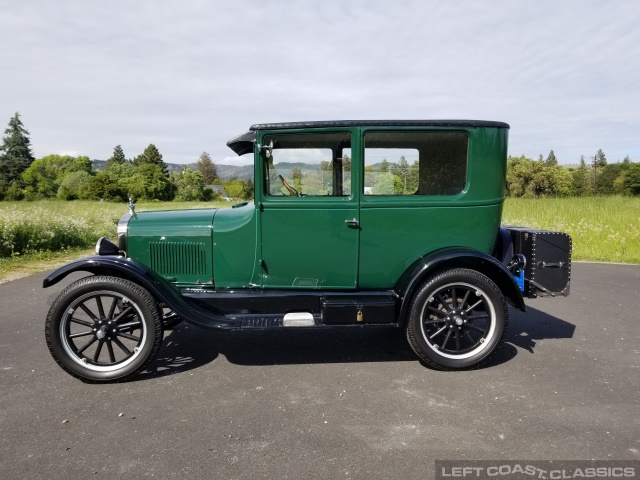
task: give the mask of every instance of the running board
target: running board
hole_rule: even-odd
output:
[[[310,313],[306,312],[294,312],[283,315],[279,314],[273,315],[247,315],[241,317],[241,329],[256,329],[301,327],[312,327],[321,325],[321,320],[319,316],[315,317]]]

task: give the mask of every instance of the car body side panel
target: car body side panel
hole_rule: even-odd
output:
[[[500,224],[500,215],[502,208],[502,203],[496,205],[468,207],[427,207],[401,208],[368,206],[360,209],[361,229],[359,284],[360,289],[392,288],[405,271],[419,258],[433,251],[452,246],[472,249],[488,254],[492,251]]]
[[[262,217],[262,251],[264,262],[263,284],[265,288],[323,288],[356,289],[358,257],[358,229],[349,227],[344,221],[357,218],[357,206],[349,202],[335,202],[343,199],[329,199],[325,205],[320,202],[314,202],[314,206],[297,205],[293,207],[265,205]]]
[[[213,252],[213,258],[214,276],[216,288],[245,288],[261,284],[259,257],[257,241],[258,234],[257,215],[254,203],[250,202],[245,205],[226,209],[220,209],[216,214],[214,219]]]
[[[413,132],[417,130],[426,132],[439,131],[464,132],[468,137],[466,186],[457,195],[361,195],[360,210],[361,230],[360,241],[359,288],[388,288],[396,283],[402,274],[419,258],[429,253],[446,247],[467,248],[487,254],[492,252],[499,227],[505,195],[505,170],[507,150],[508,130],[501,128],[408,128],[389,127],[382,131]],[[378,127],[363,129],[366,149],[366,133],[380,131]],[[355,168],[363,168],[361,163]]]

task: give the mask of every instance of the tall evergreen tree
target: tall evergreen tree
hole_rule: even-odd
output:
[[[203,152],[200,157],[196,165],[196,169],[203,175],[205,181],[205,185],[209,185],[219,180],[216,167],[212,160],[210,156],[207,152]]]
[[[352,167],[352,163],[351,159],[347,154],[343,155],[343,170],[346,172],[350,172]]]
[[[550,152],[545,162],[545,165],[550,166],[554,166],[558,164],[558,162],[553,150],[550,150]]]
[[[134,160],[134,164],[137,166],[148,165],[148,164],[160,166],[163,174],[167,177],[169,176],[168,167],[164,161],[162,156],[155,145],[150,144],[144,151],[141,155],[137,156]]]
[[[592,194],[592,186],[589,173],[584,156],[583,154],[580,159],[580,164],[578,168],[572,172],[573,181],[572,182],[572,191],[573,195],[580,196],[586,196]]]
[[[2,145],[0,145],[0,183],[8,184],[19,178],[22,172],[29,167],[34,160],[30,145],[29,133],[24,127],[20,119],[20,114],[17,112],[10,120],[3,139]]]
[[[607,161],[604,152],[600,148],[596,154],[593,158],[592,171],[593,169],[593,191],[596,195],[600,193],[600,184],[599,178],[602,173],[602,169],[607,166]]]
[[[117,145],[114,149],[113,155],[107,160],[106,168],[110,168],[114,165],[121,165],[125,163],[126,159],[123,151],[121,146]]]

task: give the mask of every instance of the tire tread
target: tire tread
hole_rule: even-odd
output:
[[[495,355],[500,346],[504,341],[508,332],[509,316],[506,300],[501,290],[487,277],[481,273],[474,270],[463,268],[458,268],[438,273],[428,278],[422,283],[413,296],[408,310],[411,317],[415,305],[422,293],[443,278],[454,275],[469,275],[481,281],[491,288],[500,300],[504,313],[504,326],[502,334],[497,344],[489,355],[477,363],[466,367],[459,368],[446,366],[436,362],[426,355],[418,343],[416,337],[411,318],[408,318],[405,329],[408,342],[412,349],[423,363],[428,367],[435,370],[446,371],[471,370],[477,369],[481,367]]]
[[[162,342],[163,336],[162,320],[158,310],[155,298],[145,289],[136,283],[117,277],[96,275],[82,278],[72,283],[62,290],[53,302],[48,312],[45,324],[45,338],[50,352],[57,364],[70,375],[86,383],[108,383],[125,381],[147,366],[156,356]],[[57,323],[55,317],[56,311],[62,303],[68,300],[68,296],[74,294],[77,290],[89,287],[95,288],[114,287],[124,289],[128,294],[137,296],[149,309],[152,313],[152,318],[155,328],[148,333],[153,336],[153,345],[149,354],[143,363],[132,371],[124,373],[123,375],[105,378],[91,378],[81,375],[67,367],[60,359],[56,346],[52,344],[52,336],[57,334],[56,329]]]

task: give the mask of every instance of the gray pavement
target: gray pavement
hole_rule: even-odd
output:
[[[365,479],[433,479],[435,459],[640,459],[640,266],[574,264],[571,297],[528,300],[529,313],[513,312],[507,342],[488,366],[478,371],[446,373],[426,369],[416,360],[401,331],[385,329],[342,332],[210,332],[183,324],[167,334],[158,357],[149,370],[124,384],[87,385],[65,374],[50,357],[43,336],[45,314],[52,299],[69,281],[43,291],[41,274],[0,285],[0,477],[4,479],[169,478],[246,479],[350,478]]]

